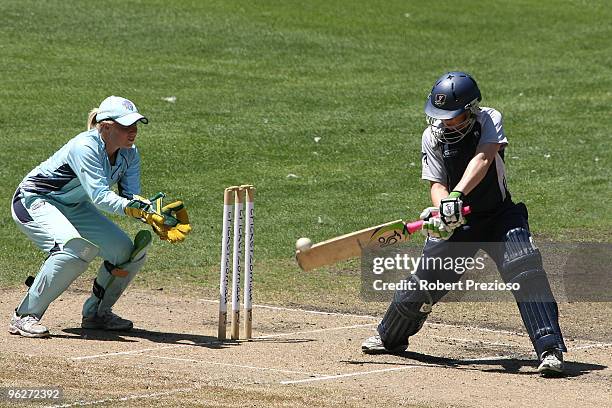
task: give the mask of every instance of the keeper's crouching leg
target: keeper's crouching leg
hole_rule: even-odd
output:
[[[30,286],[26,295],[16,310],[18,316],[32,315],[41,318],[53,300],[60,296],[78,276],[85,272],[90,262],[97,256],[99,249],[91,242],[80,237],[75,237],[63,244],[58,251],[52,252],[46,260]]]
[[[96,278],[93,284],[93,294],[88,298],[83,307],[83,316],[88,317],[98,315],[102,316],[108,313],[145,263],[147,249],[151,242],[151,236],[150,232],[146,230],[142,230],[136,235],[130,256],[128,261],[119,265],[115,265],[108,261],[104,261],[99,270]]]

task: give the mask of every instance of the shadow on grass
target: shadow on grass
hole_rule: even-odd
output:
[[[492,358],[457,359],[430,355],[416,352],[407,351],[402,353],[395,353],[394,355],[418,362],[414,363],[407,361],[406,363],[400,362],[360,361],[340,361],[345,363],[361,365],[368,364],[405,366],[421,366],[425,367],[432,366],[484,372],[517,374],[520,375],[540,375],[537,371],[538,362],[534,359],[527,359],[523,356],[509,357],[496,359]],[[577,377],[594,371],[603,370],[609,367],[603,365],[577,362],[571,361],[565,361],[563,377]],[[534,370],[524,371],[520,371],[522,367],[532,367]]]

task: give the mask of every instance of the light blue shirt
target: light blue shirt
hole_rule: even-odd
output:
[[[19,186],[25,198],[34,195],[47,197],[66,205],[73,205],[85,201],[90,201],[98,208],[106,212],[124,215],[124,209],[133,195],[140,194],[140,159],[139,154],[135,146],[118,150],[114,166],[110,163],[103,141],[97,129],[93,129],[82,133],[73,138],[47,160],[36,167],[26,176]],[[117,184],[119,195],[110,189]]]

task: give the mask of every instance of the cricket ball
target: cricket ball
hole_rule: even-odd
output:
[[[309,238],[301,237],[303,238],[299,238],[296,242],[296,249],[300,251],[305,251],[311,248],[312,246],[312,242]]]

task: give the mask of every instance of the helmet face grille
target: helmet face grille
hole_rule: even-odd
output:
[[[445,125],[443,120],[442,120],[427,116],[427,120],[431,133],[436,139],[445,144],[455,144],[462,140],[472,129],[476,121],[475,115],[470,111],[466,119],[460,123],[454,126]]]

